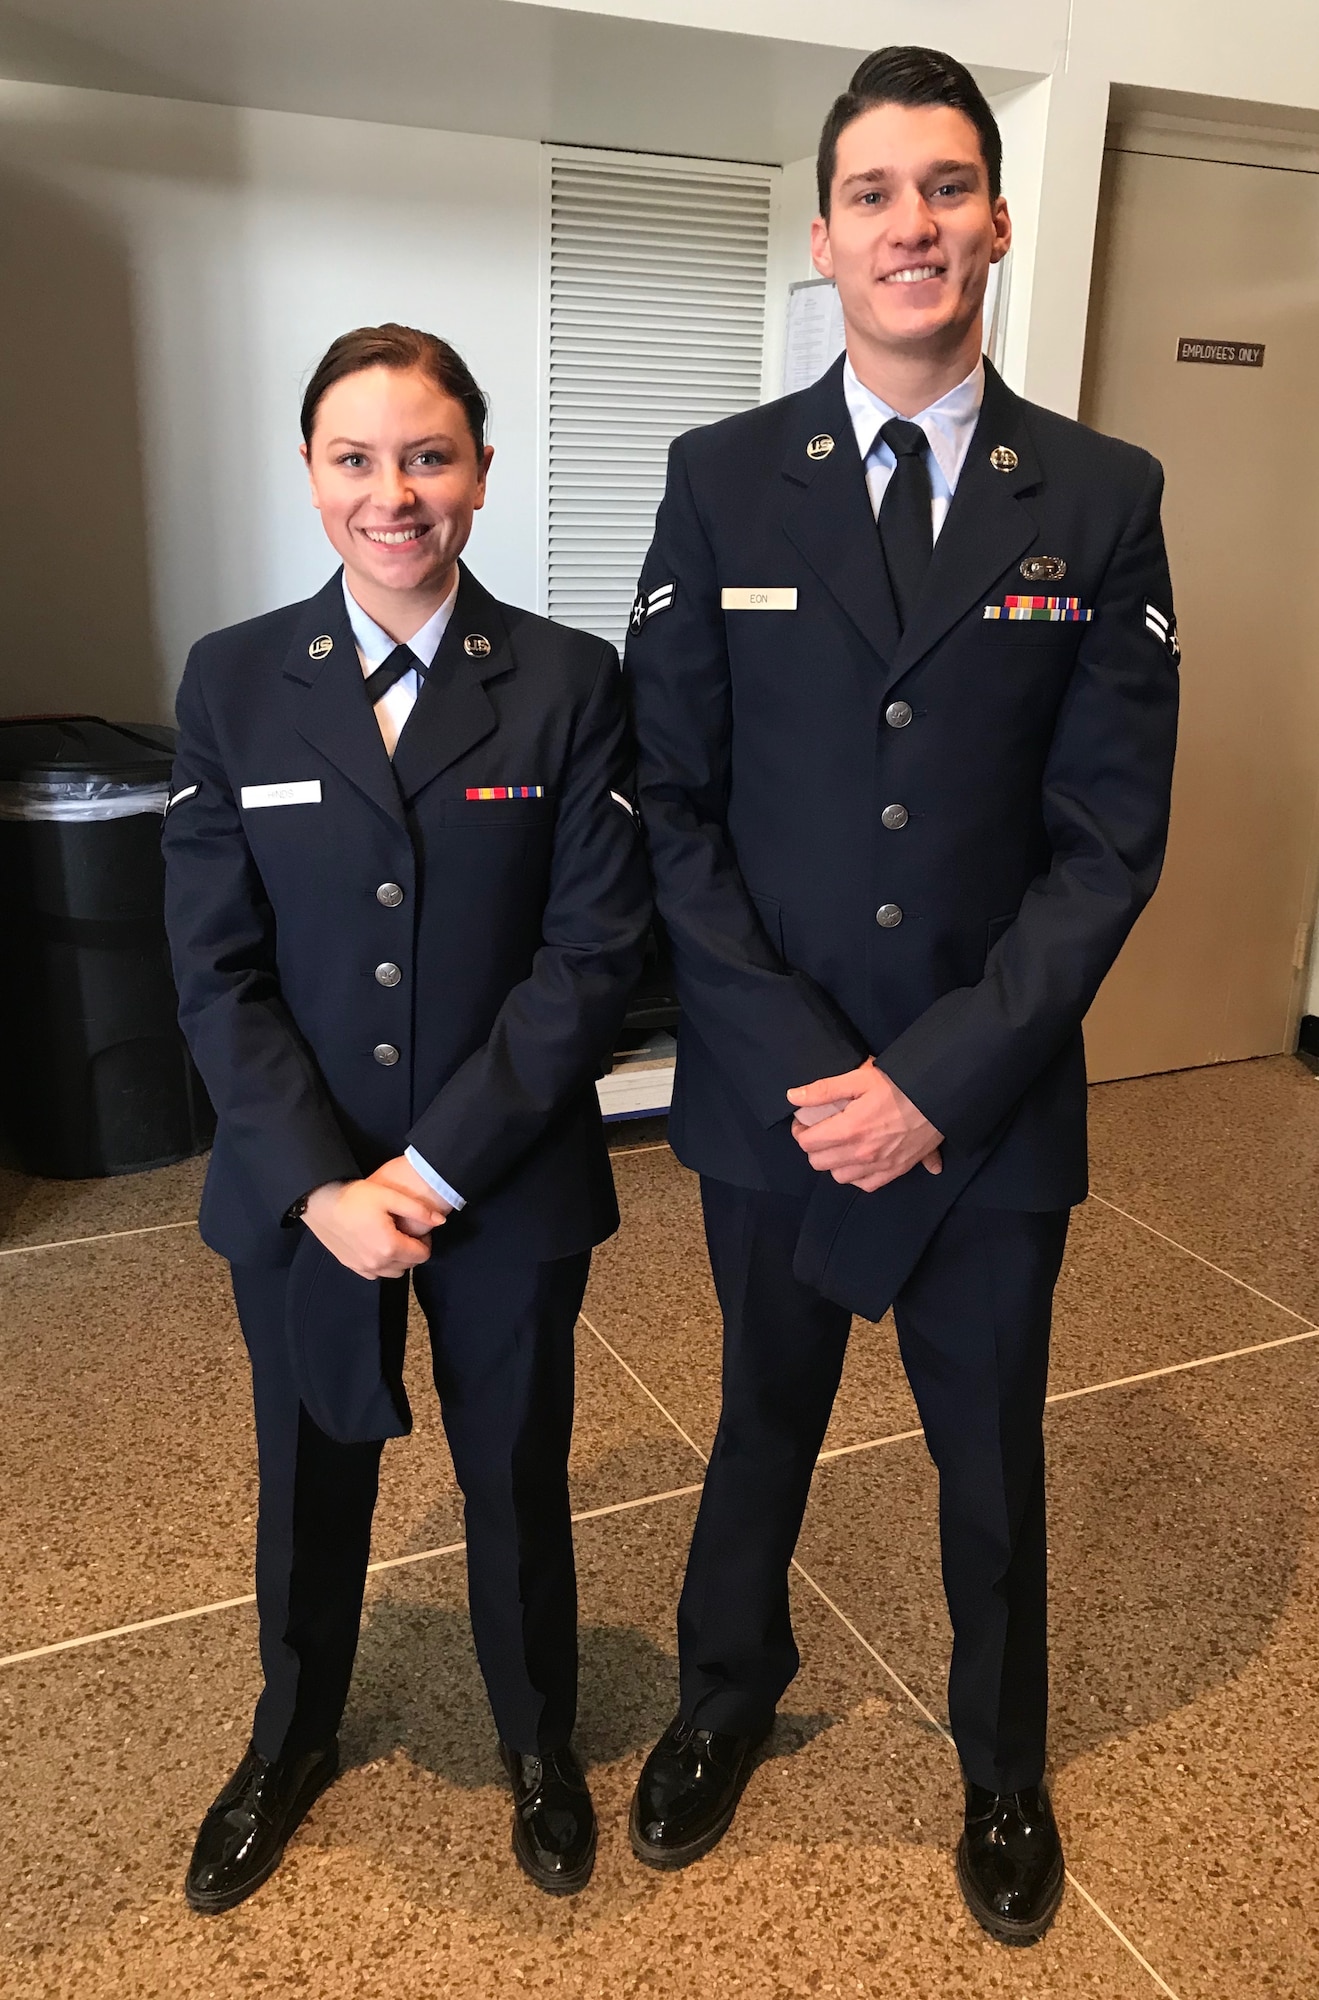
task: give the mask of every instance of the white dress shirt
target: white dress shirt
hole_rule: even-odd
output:
[[[343,585],[345,604],[364,677],[384,662],[395,649],[397,643],[355,601],[344,578]],[[420,692],[420,677],[414,669],[406,674],[375,704],[375,712],[390,759]],[[426,670],[430,667],[446,630],[457,596],[457,577],[447,598],[426,623],[406,642]]]
[[[386,750],[391,758],[420,692],[420,675],[411,669],[374,706]],[[364,677],[386,660],[398,644],[359,606],[343,579],[344,600]],[[447,598],[426,623],[406,642],[424,668],[429,669],[444,635],[457,597],[457,578]],[[411,1145],[403,1156],[414,1169],[455,1211],[463,1208],[466,1202]]]
[[[984,363],[982,359],[964,380],[925,410],[908,419],[923,429],[930,446],[927,462],[931,481],[933,537],[938,539],[979,418],[985,383]],[[843,372],[844,395],[865,470],[872,510],[878,519],[880,504],[896,464],[894,453],[877,435],[883,424],[899,414],[859,380],[848,357]]]

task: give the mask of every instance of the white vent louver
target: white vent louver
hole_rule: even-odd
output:
[[[552,156],[549,311],[548,600],[549,615],[620,644],[663,487],[667,446],[683,430],[747,408],[760,399],[772,182],[770,173],[634,156],[582,156],[558,153]]]

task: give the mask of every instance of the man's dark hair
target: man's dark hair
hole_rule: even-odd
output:
[[[937,50],[915,46],[889,46],[870,54],[857,68],[846,91],[835,100],[822,129],[817,158],[817,187],[820,215],[828,220],[839,136],[847,126],[870,109],[889,104],[916,107],[946,105],[963,113],[975,127],[981,144],[992,200],[1001,194],[1002,143],[999,128],[989,104],[970,72],[951,56]]]
[[[460,402],[479,460],[482,454],[488,402],[461,356],[450,345],[433,334],[395,323],[376,325],[360,327],[338,337],[320,360],[307,385],[301,411],[301,428],[305,442],[309,447],[320,402],[331,386],[347,376],[379,366],[399,371],[420,370],[444,393]]]

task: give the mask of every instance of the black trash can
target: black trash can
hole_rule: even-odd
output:
[[[168,1164],[203,1151],[213,1137],[214,1117],[177,1025],[177,1003],[165,939],[160,829],[173,754],[174,731],[157,725],[120,725],[93,716],[0,719],[0,1121],[8,1163],[35,1174],[66,1179],[117,1175]]]

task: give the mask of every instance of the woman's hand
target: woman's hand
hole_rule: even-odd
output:
[[[447,1209],[429,1189],[425,1198],[396,1184],[375,1178],[324,1184],[310,1196],[303,1217],[304,1223],[342,1265],[367,1279],[399,1277],[430,1258],[430,1231],[444,1222]]]

